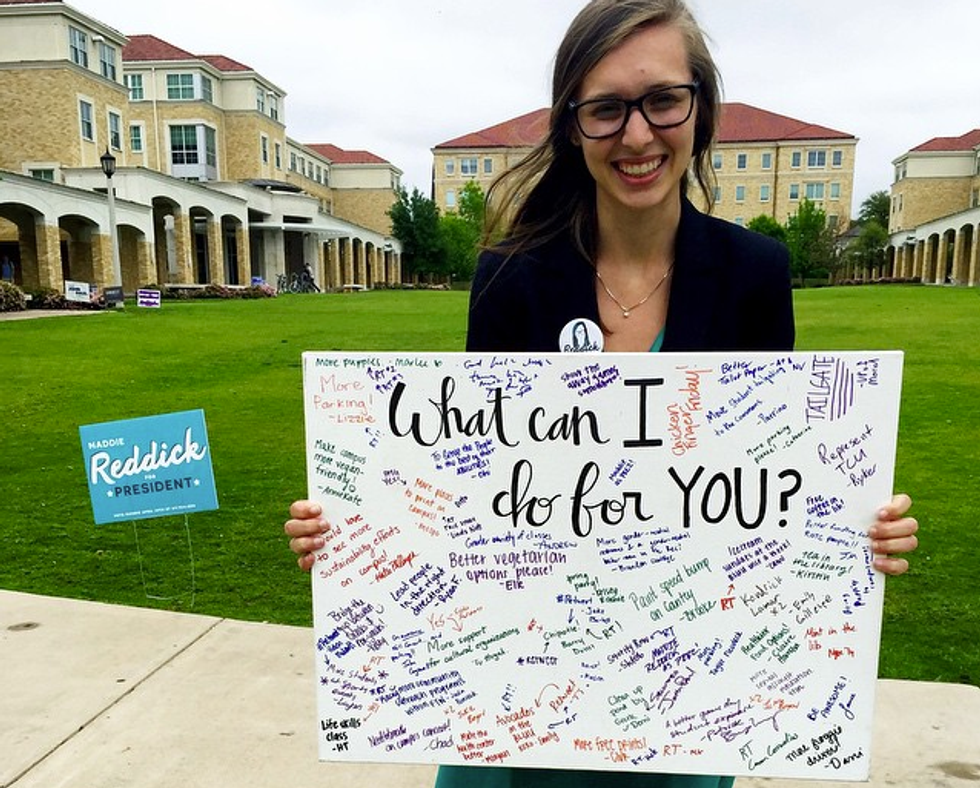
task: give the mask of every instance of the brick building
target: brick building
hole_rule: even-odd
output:
[[[795,212],[801,199],[808,198],[824,209],[830,221],[843,229],[849,224],[857,139],[852,135],[738,103],[723,104],[720,128],[712,160],[717,181],[714,214],[742,225],[762,213],[783,222]],[[540,109],[505,122],[443,142],[433,148],[433,180],[432,197],[441,210],[454,210],[459,190],[470,180],[478,182],[485,192],[492,180],[526,155],[547,135],[549,109]],[[700,203],[699,194],[691,197]]]
[[[400,281],[400,246],[391,236],[386,210],[394,201],[402,171],[378,156],[298,143],[286,134],[286,91],[250,67],[224,55],[196,55],[151,35],[128,36],[64,3],[33,0],[0,0],[0,233],[0,252],[17,263],[17,278],[24,286],[61,288],[65,279],[113,283],[106,180],[99,159],[106,150],[116,159],[115,190],[122,284],[127,293],[148,282],[180,284],[246,284],[256,276],[271,282],[310,263],[321,286],[338,287]]]
[[[887,252],[886,275],[922,278],[925,282],[941,284],[946,283],[973,286],[980,284],[980,245],[977,240],[980,229],[980,129],[975,129],[957,137],[938,137],[927,141],[904,153],[893,161],[895,174],[892,187],[889,225],[890,243]]]
[[[850,221],[857,139],[853,135],[774,113],[742,103],[725,103],[722,107],[719,130],[712,156],[712,163],[716,179],[714,215],[743,225],[760,215],[766,215],[783,224],[795,213],[801,200],[805,198],[818,205],[826,214],[831,225],[841,231],[846,229]]]

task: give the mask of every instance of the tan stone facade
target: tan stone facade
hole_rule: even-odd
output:
[[[285,127],[256,111],[237,111],[226,113],[223,153],[225,164],[222,174],[223,180],[244,180],[258,178],[285,180],[286,164],[280,152],[278,167],[276,160],[276,145],[280,145],[280,151],[285,150],[286,140]]]
[[[99,158],[109,143],[108,124],[110,110],[119,116],[122,130],[126,129],[128,114],[127,94],[123,87],[69,64],[59,66],[18,69],[9,64],[0,64],[0,104],[2,108],[3,128],[0,138],[0,168],[25,173],[29,170],[84,166],[99,166]],[[91,140],[82,134],[81,101],[91,106]],[[122,146],[113,150],[117,156],[122,156],[127,142],[123,131]]]
[[[894,159],[895,179],[891,191],[891,209],[889,223],[890,243],[886,250],[886,263],[879,275],[920,278],[924,283],[980,286],[980,129],[975,129],[959,137],[936,137]]]
[[[127,37],[65,4],[0,0],[0,168],[18,175],[3,174],[4,200],[0,200],[0,246],[16,262],[19,282],[30,287],[60,287],[66,277],[109,285],[118,277],[127,293],[146,283],[197,285],[208,283],[246,285],[256,276],[272,283],[313,263],[317,280],[328,287],[400,282],[400,244],[389,236],[391,224],[384,214],[394,201],[400,170],[372,154],[361,178],[357,164],[345,165],[344,187],[331,186],[331,159],[287,138],[285,120],[285,91],[244,65],[222,55],[196,56],[150,35]],[[100,157],[108,147],[118,168],[112,182],[118,214],[113,238]],[[290,168],[291,151],[300,151],[304,171]],[[113,243],[118,247],[121,267],[118,276],[112,264]]]
[[[362,226],[367,227],[383,235],[388,235],[391,231],[391,221],[388,213],[395,200],[394,192],[390,189],[344,189],[333,192],[334,214]]]
[[[795,213],[804,198],[818,205],[826,214],[832,225],[844,231],[850,223],[856,150],[856,140],[803,141],[758,143],[746,142],[718,143],[711,154],[716,183],[713,214],[743,226],[759,215],[768,216],[783,224]],[[693,198],[704,208],[699,195],[695,194]]]
[[[526,146],[509,148],[496,147],[478,148],[434,148],[433,153],[433,191],[432,198],[439,209],[443,212],[456,210],[459,193],[468,182],[475,181],[485,194],[495,179],[529,155],[533,148]]]
[[[899,232],[917,227],[941,217],[951,215],[970,207],[971,195],[975,187],[972,178],[913,178],[902,180],[894,184],[891,191],[892,199],[892,211],[889,224],[890,232]]]

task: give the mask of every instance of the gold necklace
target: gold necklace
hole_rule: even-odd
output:
[[[597,267],[595,269],[596,276],[600,284],[605,292],[621,311],[624,318],[629,318],[631,312],[645,304],[660,288],[671,273],[673,266],[673,261],[667,268],[663,276],[649,293],[634,305],[627,307],[622,304],[610,290],[603,279]]]

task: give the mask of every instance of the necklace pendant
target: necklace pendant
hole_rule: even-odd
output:
[[[623,310],[623,312],[622,313],[624,318],[629,318],[630,316],[630,311],[628,310]]]

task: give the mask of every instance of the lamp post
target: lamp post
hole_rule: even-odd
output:
[[[118,244],[118,238],[116,221],[114,191],[112,181],[116,168],[116,160],[107,147],[105,152],[100,158],[101,166],[107,180],[107,188],[113,271],[113,278],[112,285],[122,287],[121,267]]]

